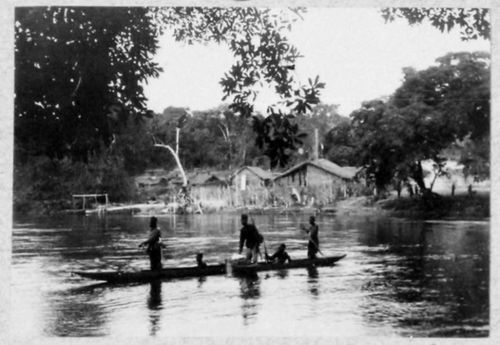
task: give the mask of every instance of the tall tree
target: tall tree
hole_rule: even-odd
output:
[[[404,70],[405,75],[403,83],[395,92],[388,102],[369,102],[351,115],[359,151],[361,162],[369,167],[369,171],[374,174],[377,187],[382,188],[389,183],[392,177],[396,176],[400,179],[411,177],[419,186],[422,191],[427,191],[429,187],[425,185],[422,161],[433,160],[439,173],[445,160],[443,151],[458,141],[467,140],[477,144],[473,146],[479,156],[489,157],[488,146],[483,143],[489,140],[490,95],[489,82],[489,55],[485,53],[451,53],[437,60],[438,64],[421,71],[408,68]],[[462,159],[469,173],[483,174],[487,168],[479,169],[477,164],[487,159],[472,160],[469,154]]]
[[[89,154],[100,149],[102,143],[108,145],[112,139],[112,131],[108,123],[108,116],[117,117],[129,115],[138,118],[146,113],[146,100],[144,96],[142,83],[148,78],[157,76],[161,69],[151,60],[158,44],[156,28],[146,8],[84,8],[38,7],[34,8],[18,7],[16,11],[15,36],[15,60],[16,64],[15,87],[15,141],[31,154],[44,154],[54,157],[70,156],[85,160]]]
[[[199,7],[137,8],[40,7],[40,8],[16,8],[16,123],[16,142],[30,154],[45,154],[55,157],[67,156],[85,160],[89,154],[109,145],[116,129],[108,123],[109,118],[120,119],[130,117],[137,119],[147,114],[142,84],[149,78],[158,76],[161,68],[151,60],[158,47],[158,36],[164,33],[172,33],[177,40],[192,43],[212,41],[227,44],[236,57],[235,65],[223,76],[221,83],[225,96],[231,99],[231,107],[237,113],[248,117],[254,113],[252,104],[257,93],[256,89],[263,83],[274,85],[275,90],[290,106],[292,111],[303,112],[318,102],[318,89],[323,86],[318,82],[303,86],[297,83],[290,72],[300,55],[295,47],[289,43],[285,33],[300,16],[303,9],[281,10],[247,8],[203,8]]]
[[[370,179],[374,181],[376,187],[380,194],[384,194],[386,188],[392,180],[395,173],[399,167],[399,163],[404,160],[404,143],[397,130],[403,129],[404,122],[400,118],[394,117],[387,103],[381,100],[371,100],[363,103],[361,108],[355,111],[350,115],[352,128],[348,134],[356,144],[354,152],[358,165],[366,167],[366,174]]]
[[[438,59],[437,65],[418,72],[411,69],[406,69],[403,85],[397,89],[392,99],[392,104],[396,112],[402,115],[413,130],[406,134],[406,149],[415,162],[427,159],[433,159],[438,166],[444,161],[442,151],[456,141],[462,141],[466,139],[479,143],[489,139],[490,133],[490,58],[488,53],[483,52],[467,53],[450,53]],[[476,145],[477,149],[484,149],[480,156],[489,157],[489,148],[484,145]],[[419,163],[414,166],[416,176],[421,176]],[[473,162],[469,160],[463,160],[466,170],[470,170],[469,164]],[[426,188],[422,180],[415,179],[422,188]]]
[[[325,157],[330,160],[342,166],[356,166],[359,162],[359,158],[356,154],[356,146],[357,144],[354,137],[353,128],[352,124],[349,118],[342,118],[342,120],[334,127],[326,133],[324,141],[325,141]]]

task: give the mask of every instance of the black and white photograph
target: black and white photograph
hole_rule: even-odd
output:
[[[5,105],[2,123],[3,161],[12,161],[0,170],[4,195],[1,230],[9,233],[1,257],[8,271],[0,321],[5,321],[8,339],[127,338],[165,339],[202,337],[319,339],[363,337],[389,337],[393,340],[459,338],[492,339],[492,207],[491,120],[493,7],[457,1],[457,7],[414,6],[376,5],[359,7],[334,6],[325,1],[266,2],[229,0],[216,2],[181,2],[76,4],[9,4],[6,17],[11,36],[2,44],[12,66],[1,76],[12,81],[12,89],[3,90]]]

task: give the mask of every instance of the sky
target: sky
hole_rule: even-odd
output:
[[[327,84],[321,95],[321,102],[329,104],[337,104],[341,115],[347,116],[364,101],[390,95],[402,82],[402,68],[410,66],[419,69],[424,69],[435,63],[435,59],[449,52],[468,51],[490,51],[490,42],[484,40],[462,41],[458,31],[443,33],[426,23],[411,26],[403,19],[390,23],[385,23],[377,8],[309,8],[302,21],[298,21],[287,36],[304,57],[296,61],[295,77],[303,83],[317,75]],[[230,68],[234,60],[228,47],[209,44],[188,45],[176,42],[170,36],[166,35],[160,38],[160,49],[155,59],[165,71],[158,78],[149,80],[144,89],[149,100],[148,106],[156,112],[161,112],[168,106],[185,107],[195,110],[203,110],[215,107],[223,103],[220,79]],[[274,103],[279,99],[269,90],[262,90],[255,104],[255,108],[264,113],[268,105]]]

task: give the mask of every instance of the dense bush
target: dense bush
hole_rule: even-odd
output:
[[[489,194],[469,194],[450,196],[440,196],[436,194],[431,194],[432,202],[430,202],[423,196],[385,200],[381,205],[383,209],[389,210],[394,215],[404,217],[412,217],[425,219],[442,218],[467,219],[480,218],[486,218],[490,216],[490,207]]]
[[[68,158],[58,159],[52,159],[46,156],[34,156],[28,158],[21,164],[16,164],[15,168],[14,189],[14,210],[21,213],[34,212],[49,212],[71,207],[71,195],[83,193],[107,193],[111,201],[124,201],[133,199],[137,194],[132,180],[123,168],[124,164],[123,159],[118,156],[112,156],[90,157],[87,164],[79,161],[75,162]]]

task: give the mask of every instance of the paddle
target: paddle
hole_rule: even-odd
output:
[[[325,256],[325,255],[319,248],[319,247],[316,242],[310,239],[310,240],[314,245],[319,253],[323,256]]]
[[[309,238],[309,240],[315,247],[319,253],[323,256],[325,256],[325,255],[319,248],[318,244],[313,240]],[[309,233],[309,231],[302,223],[300,226],[300,229],[308,233]]]
[[[266,263],[270,262],[268,260],[269,255],[268,257],[268,253],[265,240],[263,240],[264,249],[265,255],[265,261]]]

